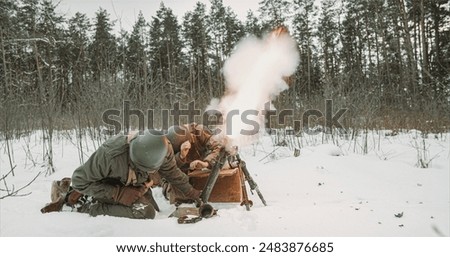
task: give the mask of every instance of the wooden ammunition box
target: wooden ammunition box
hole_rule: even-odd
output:
[[[238,167],[234,169],[227,169],[221,170],[215,184],[213,188],[208,202],[236,202],[241,203],[243,199],[242,192],[241,182],[241,178]],[[208,179],[210,173],[200,170],[196,170],[190,173],[189,172],[190,182],[196,190],[203,190],[206,183]]]

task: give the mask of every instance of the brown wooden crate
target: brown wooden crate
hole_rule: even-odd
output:
[[[242,197],[241,178],[237,168],[233,169],[221,170],[212,191],[208,202],[242,202]],[[194,171],[189,174],[190,182],[193,186],[195,188],[199,190],[203,190],[208,178],[209,173],[201,171]]]

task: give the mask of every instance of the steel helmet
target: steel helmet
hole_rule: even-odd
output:
[[[169,149],[169,143],[163,135],[159,135],[150,131],[146,131],[143,135],[139,135],[134,138],[130,143],[130,158],[132,163],[139,169],[143,171],[151,171],[158,170],[163,163]]]

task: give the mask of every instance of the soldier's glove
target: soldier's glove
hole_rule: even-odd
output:
[[[125,186],[123,187],[117,187],[115,192],[113,196],[113,200],[117,203],[127,206],[131,206],[134,203],[146,193],[147,189],[145,186],[141,186],[137,187],[133,186]]]

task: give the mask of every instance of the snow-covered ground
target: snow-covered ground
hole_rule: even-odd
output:
[[[146,236],[274,236],[320,236],[325,237],[348,236],[450,236],[450,193],[449,162],[450,134],[429,135],[424,141],[418,131],[410,131],[395,135],[383,131],[369,133],[367,142],[364,135],[352,140],[340,138],[324,141],[322,135],[288,138],[288,146],[274,146],[274,137],[264,136],[259,143],[241,149],[241,155],[269,205],[264,207],[257,195],[249,195],[254,204],[250,212],[238,204],[212,204],[218,211],[218,216],[193,224],[180,225],[175,218],[167,218],[174,208],[165,201],[159,188],[153,190],[161,210],[155,220],[136,220],[112,217],[91,217],[86,214],[67,212],[41,214],[40,210],[50,199],[51,181],[70,176],[80,162],[76,140],[73,134],[59,132],[54,144],[54,159],[56,171],[53,175],[45,175],[46,167],[42,166],[42,142],[40,133],[11,142],[14,154],[15,176],[9,175],[0,185],[0,189],[13,186],[17,189],[25,185],[35,177],[38,172],[44,172],[30,185],[18,193],[27,196],[6,197],[0,201],[0,236],[25,236],[30,237],[49,236],[56,237],[79,236],[109,237]],[[1,176],[5,175],[10,169],[6,146],[2,140],[0,158]],[[428,160],[432,159],[428,168],[417,168],[418,156],[426,153]],[[94,141],[85,138],[83,147],[89,146],[85,159],[95,150]],[[293,153],[293,142],[301,146],[300,155],[296,158]],[[426,151],[420,150],[425,142]],[[0,191],[0,198],[6,192]]]

